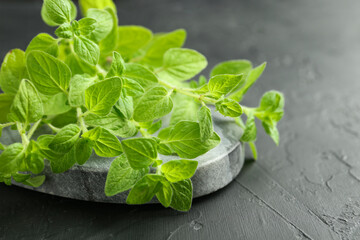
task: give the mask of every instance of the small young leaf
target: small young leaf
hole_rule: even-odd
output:
[[[268,135],[272,138],[276,145],[279,145],[279,133],[277,127],[276,128],[276,123],[272,122],[263,121],[262,124],[265,131]]]
[[[161,171],[169,182],[176,182],[184,180],[190,178],[194,175],[198,165],[197,161],[190,160],[186,160],[182,159],[183,160],[172,160],[168,162],[167,162],[161,166]]]
[[[152,175],[148,174],[143,177],[143,178],[139,180],[131,190],[126,200],[127,204],[143,204],[148,202],[151,201],[155,194],[161,190],[162,186],[162,181],[166,181],[163,176],[157,175]]]
[[[245,84],[245,79],[242,74],[238,75],[223,74],[221,75],[216,75],[209,80],[208,88],[212,95],[216,97],[220,97],[224,95],[226,95],[230,93],[235,89],[236,89],[240,87]]]
[[[94,82],[93,78],[90,78],[85,75],[76,75],[71,78],[70,83],[69,97],[68,98],[70,106],[75,107],[77,107],[85,105],[85,90]]]
[[[257,130],[255,122],[255,119],[253,114],[249,114],[247,119],[244,132],[240,140],[240,141],[245,142],[254,142],[256,139],[257,134]]]
[[[140,84],[144,89],[148,89],[157,85],[158,81],[157,77],[150,71],[146,68],[139,64],[131,63],[129,63],[125,65],[126,69],[122,77],[134,80]]]
[[[125,70],[125,63],[120,54],[116,52],[113,52],[113,60],[110,69],[107,74],[106,77],[107,78],[115,76],[121,76]]]
[[[77,74],[81,74],[79,75],[86,74],[91,76],[95,76],[96,74],[96,66],[90,64],[82,60],[81,60],[79,56],[73,52],[66,56],[65,62],[69,67],[71,70],[73,76]]]
[[[160,129],[162,125],[162,121],[160,120],[158,121],[153,124],[152,124],[150,128],[148,128],[147,132],[150,134],[154,134],[156,132]]]
[[[68,103],[68,98],[66,94],[62,92],[59,93],[54,95],[46,95],[40,94],[41,99],[43,104],[44,111],[44,115],[55,115],[62,114],[69,111],[71,107]]]
[[[101,157],[114,157],[119,156],[122,152],[122,147],[120,142],[116,136],[115,136],[109,131],[101,127],[97,127],[83,134],[82,137],[86,139],[90,139],[93,143],[93,147],[95,151],[96,154]]]
[[[79,24],[78,29],[80,31],[81,35],[85,35],[86,36],[93,32],[95,30],[97,21],[93,18],[87,17],[85,18],[83,18],[78,21]]]
[[[185,179],[187,180],[179,181],[181,182],[171,183],[171,184],[173,191],[172,201],[170,205],[170,207],[176,210],[185,212],[190,210],[192,202],[193,188],[192,183],[190,179]]]
[[[147,167],[151,165],[157,158],[157,143],[155,140],[148,138],[133,138],[131,139],[122,140],[122,142],[123,150],[126,155],[128,160],[131,167],[135,169],[139,169]]]
[[[64,23],[57,28],[55,32],[56,36],[58,36],[60,38],[71,39],[73,37],[74,33],[74,31],[72,25],[69,23]],[[41,49],[36,49],[39,50],[43,50]]]
[[[121,93],[122,83],[121,79],[118,77],[113,77],[95,84],[86,89],[85,94],[85,104],[87,109],[91,112],[98,115],[103,116],[107,115],[110,111],[115,103],[117,102],[119,98]]]
[[[61,129],[49,145],[49,148],[55,152],[64,153],[68,152],[74,145],[78,139],[80,134],[80,129],[77,125],[73,124],[70,124]]]
[[[4,93],[2,94],[0,94],[0,110],[1,114],[0,115],[0,123],[4,123],[8,122],[7,116],[10,111],[11,106],[13,102],[14,96]]]
[[[199,105],[195,100],[194,102],[193,98],[185,95],[180,94],[176,94],[173,98],[174,105],[173,109],[171,113],[170,124],[171,126],[176,124],[180,121],[184,120],[191,121],[197,121],[198,119],[197,113],[198,111]]]
[[[107,7],[109,7],[116,11],[116,7],[112,0],[103,0],[99,1],[89,0],[79,0],[79,3],[81,11],[84,16],[88,15],[90,10],[91,11],[94,7],[94,9],[103,9]]]
[[[145,55],[142,59],[141,62],[145,63],[154,67],[158,67],[162,66],[163,61],[163,57],[166,51],[170,49],[171,48],[181,48],[184,43],[186,38],[186,34],[185,30],[181,29],[172,32],[155,37],[147,46],[145,46],[146,51]]]
[[[162,187],[156,194],[156,196],[160,203],[166,208],[170,206],[172,199],[173,194],[173,190],[170,183],[166,181],[162,181]]]
[[[96,65],[99,62],[100,52],[98,45],[84,36],[75,36],[74,39],[74,52],[78,55],[80,59],[87,63],[92,65]]]
[[[144,27],[140,26],[119,26],[118,29],[118,35],[117,50],[123,57],[127,59],[131,59],[134,54],[135,53],[141,48],[144,46],[151,40],[152,36],[152,32],[148,29]]]
[[[34,187],[36,188],[41,186],[44,182],[46,178],[45,175],[40,175],[42,176],[38,176],[32,177],[28,179],[23,182],[22,183],[29,186]]]
[[[111,31],[114,25],[112,17],[110,13],[104,10],[92,8],[93,9],[89,9],[87,13],[87,17],[91,18],[96,20],[95,29],[91,33],[89,37],[89,38],[95,42],[98,42],[105,38]]]
[[[1,153],[0,158],[0,174],[10,174],[18,171],[18,169],[25,156],[24,148],[22,144],[18,143],[15,143],[10,145]]]
[[[137,98],[142,96],[143,95],[145,91],[143,87],[136,81],[132,79],[128,78],[122,78],[124,84],[123,87],[126,95]]]
[[[225,74],[231,74],[235,75],[242,74],[246,76],[248,72],[252,69],[252,65],[250,61],[246,60],[229,60],[231,61],[226,61],[221,63],[217,65],[211,70],[210,77],[212,77],[216,75]]]
[[[229,99],[224,99],[215,103],[216,108],[217,112],[218,110],[222,115],[232,117],[237,117],[241,115],[243,111],[241,105],[237,102],[235,100]]]
[[[116,103],[115,108],[118,111],[127,119],[132,119],[134,110],[133,103],[133,98],[129,96],[121,96],[118,102]]]
[[[205,105],[199,109],[198,115],[200,131],[201,141],[205,141],[211,137],[213,133],[213,123],[212,121],[211,110]]]
[[[27,56],[27,66],[31,81],[33,82],[39,92],[46,95],[52,95],[56,94],[60,92],[66,92],[69,85],[70,80],[71,76],[71,72],[65,63],[46,53],[41,51],[36,50],[30,52]]]
[[[59,153],[50,152],[48,157],[49,157],[51,169],[54,173],[62,173],[70,169],[76,162],[76,152],[75,145],[72,145],[72,148],[67,152],[65,154]]]
[[[220,143],[220,137],[214,132],[210,138],[203,142],[201,142],[200,128],[198,122],[185,121],[181,121],[175,125],[170,132],[167,139],[161,142],[162,143],[166,144],[182,158],[188,158],[192,159],[197,157],[207,152],[216,146]]]
[[[6,55],[2,64],[0,74],[0,84],[1,88],[4,92],[8,94],[15,95],[19,87],[21,80],[28,77],[28,75],[25,63],[25,54],[22,50],[18,49],[13,49]]]
[[[9,116],[12,120],[24,123],[32,123],[37,121],[41,119],[44,113],[41,99],[36,89],[32,83],[28,80],[24,79],[21,83],[10,110],[10,114]]]
[[[73,6],[70,2],[69,0],[44,0],[42,8],[42,15],[44,22],[45,22],[51,26],[56,25],[60,25],[67,22],[71,22],[73,19],[74,14],[73,11]]]
[[[36,50],[40,50],[45,52],[55,57],[57,57],[59,53],[58,42],[58,40],[53,38],[53,37],[48,34],[44,33],[41,33],[36,36],[36,37],[32,39],[27,48],[25,52],[25,56],[27,56],[31,51]]]
[[[166,89],[162,87],[154,87],[148,91],[139,99],[134,109],[134,120],[138,122],[143,122],[152,121],[156,119],[160,118],[166,115],[171,112],[173,105],[172,99],[171,99],[170,95]]]
[[[207,61],[205,57],[197,51],[189,49],[177,48],[172,48],[165,52],[163,59],[163,65],[160,69],[158,73],[161,79],[168,80],[184,81],[189,79],[193,77],[203,70],[207,65]]]
[[[145,174],[149,172],[149,167],[137,170],[133,169],[130,165],[124,153],[117,158],[113,161],[108,172],[105,187],[105,192],[106,196],[113,196],[117,194],[128,190],[132,188]]]
[[[272,90],[274,91],[269,91],[265,93],[262,97],[258,108],[264,111],[272,112],[278,109],[283,109],[284,105],[284,97],[282,93],[277,91]]]

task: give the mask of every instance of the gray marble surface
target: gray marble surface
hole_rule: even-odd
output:
[[[193,185],[194,197],[200,197],[216,191],[230,183],[239,173],[244,163],[244,150],[243,146],[239,141],[242,131],[230,118],[226,118],[215,112],[214,115],[214,128],[221,138],[221,143],[215,148],[203,155],[195,159],[199,162],[198,168],[192,179]],[[77,165],[62,174],[54,174],[47,163],[44,173],[46,176],[46,181],[41,187],[35,188],[14,182],[14,185],[53,195],[82,200],[99,202],[120,203],[125,203],[128,192],[121,193],[112,197],[105,196],[104,191],[105,183],[109,167],[114,158],[105,158],[99,157],[94,154],[83,166]],[[21,141],[17,132],[8,128],[3,130],[3,135],[1,141],[6,144],[10,144],[16,141]],[[160,158],[165,162],[175,159],[180,159],[176,156],[165,156],[161,155]],[[34,138],[41,133],[48,133],[48,129],[42,127],[34,136]],[[157,203],[157,199],[153,198],[152,203]]]

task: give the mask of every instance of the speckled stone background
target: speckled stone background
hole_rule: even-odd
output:
[[[265,74],[245,98],[244,103],[254,107],[264,91],[272,89],[283,91],[286,97],[285,116],[279,126],[281,137],[280,145],[277,149],[261,129],[258,138],[259,158],[257,162],[248,163],[237,178],[225,188],[215,193],[195,200],[189,213],[179,213],[157,205],[133,206],[94,203],[51,196],[16,187],[0,186],[0,239],[207,239],[254,239],[258,240],[321,239],[360,239],[360,78],[360,0],[252,0],[184,0],[180,1],[164,0],[117,0],[120,24],[141,24],[157,31],[167,31],[182,27],[188,30],[187,47],[194,48],[205,54],[209,60],[209,69],[217,62],[229,59],[246,58],[258,64],[265,60],[269,62]],[[0,0],[0,56],[4,56],[9,49],[17,47],[23,48],[37,32],[51,30],[42,23],[39,15],[41,0]]]

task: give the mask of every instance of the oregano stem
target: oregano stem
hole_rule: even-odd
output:
[[[60,128],[58,128],[49,123],[47,124],[55,133],[56,131],[56,133],[60,131]]]
[[[17,124],[15,122],[12,122],[8,123],[0,124],[0,128],[3,128]]]
[[[33,125],[29,131],[27,137],[29,139],[31,139],[32,136],[37,129],[42,120],[41,118],[40,120],[39,120],[33,124]]]
[[[85,123],[83,118],[84,114],[83,115],[82,111],[80,107],[77,108],[77,113],[78,121],[80,125],[80,127],[83,133],[87,132],[88,130]]]

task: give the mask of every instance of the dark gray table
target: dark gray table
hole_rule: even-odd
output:
[[[168,31],[178,28],[188,29],[187,47],[196,49],[208,56],[210,68],[217,62],[229,59],[247,58],[257,64],[268,60],[268,67],[262,78],[248,94],[245,100],[246,105],[255,106],[264,91],[272,89],[283,91],[286,97],[286,113],[280,125],[281,141],[278,149],[261,130],[258,138],[259,160],[254,163],[248,163],[233,183],[212,195],[195,200],[190,213],[181,213],[158,206],[130,206],[84,202],[55,197],[15,187],[0,186],[0,239],[210,239],[360,239],[360,94],[360,0],[302,0],[274,0],[240,1],[236,0],[208,1],[191,0],[173,1],[124,0],[117,1],[120,24],[137,24],[144,25],[156,31]],[[19,47],[23,49],[36,33],[51,30],[42,23],[39,13],[42,1],[22,0],[0,0],[0,57],[4,56],[9,49]]]

